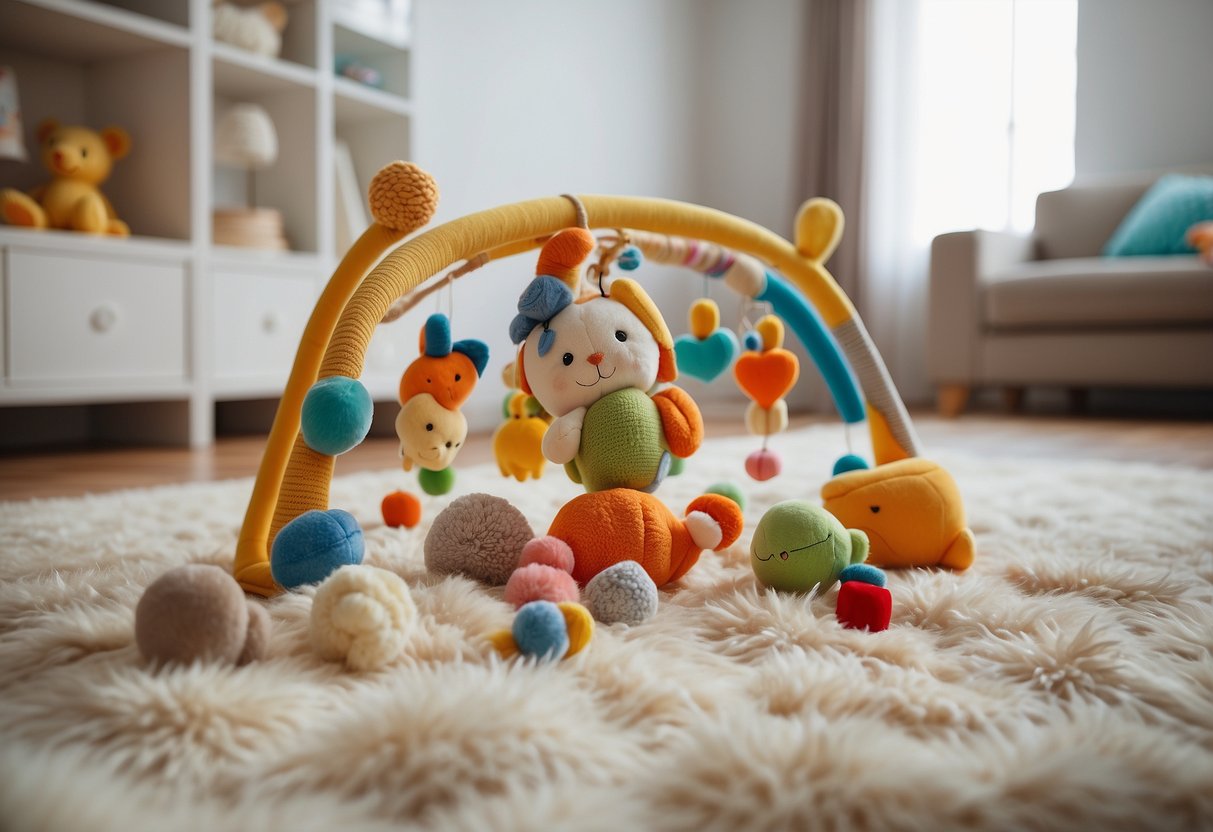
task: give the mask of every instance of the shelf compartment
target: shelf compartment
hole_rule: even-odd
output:
[[[116,162],[101,190],[113,204],[118,217],[128,223],[134,234],[182,240],[190,238],[190,114],[188,97],[181,93],[189,87],[189,51],[183,48],[148,41],[150,48],[136,52],[120,52],[99,60],[63,60],[0,46],[0,63],[14,68],[24,113],[25,142],[31,161],[0,160],[0,183],[26,191],[49,180],[50,175],[41,165],[36,132],[40,123],[47,118],[97,129],[112,125],[124,128],[132,137],[131,153]]]
[[[317,93],[314,89],[292,85],[253,95],[231,97],[228,88],[217,89],[213,104],[216,120],[232,104],[249,102],[259,105],[266,110],[274,124],[278,139],[278,155],[275,163],[252,174],[252,193],[256,207],[276,209],[282,213],[285,234],[290,249],[295,252],[315,253],[319,251],[318,221],[319,217],[317,181],[318,132],[316,127]],[[212,209],[247,205],[249,200],[247,171],[213,165]]]
[[[280,59],[257,55],[223,43],[212,43],[214,86],[218,92],[229,97],[246,98],[287,91],[316,88],[317,70]]]
[[[334,26],[333,49],[335,62],[343,58],[351,58],[378,71],[383,79],[382,92],[407,99],[411,93],[410,64],[410,50],[406,47],[397,46],[340,24]],[[335,65],[332,70],[337,78],[370,90],[380,89],[364,84],[337,74]]]
[[[9,0],[4,6],[4,24],[0,29],[0,46],[59,60],[80,64],[136,54],[169,46],[187,47],[191,39],[188,28],[111,5],[79,0]]]
[[[334,81],[334,108],[336,121],[346,123],[379,119],[388,116],[411,116],[413,111],[411,102],[401,97],[357,82],[347,78],[337,77]]]

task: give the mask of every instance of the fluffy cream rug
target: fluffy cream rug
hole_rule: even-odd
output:
[[[192,561],[228,564],[250,483],[234,482],[0,506],[5,549],[0,577],[0,822],[4,829],[120,830],[549,829],[815,829],[1065,828],[1188,829],[1213,826],[1213,473],[1131,464],[974,458],[936,449],[935,458],[951,468],[966,495],[979,561],[967,574],[915,570],[892,575],[893,627],[880,635],[841,629],[832,614],[837,590],[813,601],[756,589],[743,544],[721,556],[707,554],[645,626],[601,628],[587,652],[554,666],[501,661],[489,653],[484,637],[513,618],[497,590],[425,574],[420,546],[425,532],[383,528],[376,513],[382,494],[415,482],[398,471],[338,478],[332,504],[353,510],[367,531],[368,562],[395,570],[410,583],[422,618],[405,658],[383,672],[358,675],[314,658],[306,640],[309,594],[283,596],[269,604],[275,627],[268,660],[242,669],[206,665],[150,673],[132,645],[133,608],[144,587],[168,567]],[[793,471],[765,485],[745,480],[741,465],[752,439],[713,440],[661,494],[676,509],[711,481],[732,477],[749,492],[748,529],[775,500],[815,495],[839,448],[841,431],[817,427],[776,441]],[[540,530],[575,489],[553,468],[540,484],[517,485],[485,467],[460,472],[456,492],[487,491],[512,499]],[[427,500],[427,521],[450,498]]]

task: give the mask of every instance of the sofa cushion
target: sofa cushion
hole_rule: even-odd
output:
[[[1078,258],[1029,262],[989,275],[982,288],[983,315],[986,325],[998,328],[1144,327],[1162,325],[1213,325],[1213,270],[1194,257]]]
[[[1148,190],[1129,212],[1103,249],[1103,254],[1110,256],[1140,256],[1195,253],[1195,249],[1186,242],[1185,233],[1190,226],[1201,221],[1213,220],[1213,176],[1187,176],[1173,174],[1162,177]]]

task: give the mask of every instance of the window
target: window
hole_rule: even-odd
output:
[[[915,199],[912,235],[922,245],[944,231],[975,227],[1027,231],[1033,226],[1035,198],[1040,192],[1066,186],[1074,175],[1077,0],[919,0],[911,70],[916,77],[916,93],[910,125]]]

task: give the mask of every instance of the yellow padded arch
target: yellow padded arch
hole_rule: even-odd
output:
[[[280,592],[269,572],[269,548],[276,531],[307,510],[327,509],[334,459],[309,449],[299,432],[299,413],[306,390],[318,379],[338,375],[359,378],[363,372],[366,350],[377,325],[392,303],[453,264],[486,252],[496,257],[523,252],[539,244],[548,236],[578,222],[572,201],[556,196],[503,206],[462,217],[425,232],[396,248],[357,286],[376,246],[380,253],[389,241],[373,226],[342,263],[321,298],[306,329],[269,441],[241,532],[234,574],[246,590],[267,596]],[[820,261],[825,238],[836,240],[838,228],[815,232],[817,237],[801,240],[800,248],[756,224],[710,208],[655,198],[581,195],[590,228],[630,228],[709,241],[758,258],[789,278],[809,299],[829,327],[856,318],[855,309]],[[803,216],[798,222],[798,237],[812,229]],[[873,437],[875,443],[898,445],[891,435]],[[870,426],[889,434],[884,420],[874,420]],[[322,343],[326,345],[318,369],[315,360]]]

